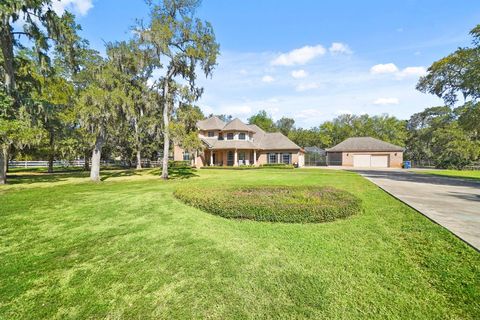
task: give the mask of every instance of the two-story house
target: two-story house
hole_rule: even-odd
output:
[[[227,123],[214,116],[198,122],[197,125],[199,136],[204,145],[203,151],[190,154],[178,146],[174,146],[174,160],[178,161],[183,160],[190,160],[194,166],[198,167],[207,166],[233,166],[248,165],[275,164],[279,163],[292,164],[302,167],[304,164],[304,150],[297,145],[281,133],[277,132],[269,134],[255,125],[249,125],[236,118]]]

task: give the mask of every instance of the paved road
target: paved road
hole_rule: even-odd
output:
[[[466,180],[454,178],[435,176],[410,172],[402,170],[354,170],[380,187],[396,197],[419,211],[423,214],[451,231],[459,237],[480,251],[480,182]]]

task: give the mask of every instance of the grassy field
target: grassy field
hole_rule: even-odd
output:
[[[84,318],[133,319],[260,319],[350,319],[354,318],[379,319],[478,319],[480,315],[480,255],[448,232],[388,195],[355,173],[329,170],[271,170],[234,171],[220,170],[176,171],[172,180],[163,183],[152,170],[136,171],[108,171],[100,184],[87,183],[87,173],[77,172],[48,175],[40,173],[17,173],[11,176],[11,185],[0,188],[0,319]],[[197,186],[311,185],[330,186],[349,191],[362,199],[364,211],[360,214],[333,222],[320,224],[287,224],[224,219],[187,206],[172,196],[173,190],[186,184]]]
[[[424,170],[416,172],[419,173],[437,175],[452,177],[468,179],[479,180],[480,182],[480,170]]]

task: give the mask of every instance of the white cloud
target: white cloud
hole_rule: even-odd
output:
[[[374,102],[373,100],[373,104],[378,105],[394,105],[399,104],[399,99],[397,98],[377,98]]]
[[[298,70],[293,70],[291,73],[292,77],[297,79],[301,78],[305,78],[308,75],[306,71],[302,69]]]
[[[296,91],[298,91],[300,92],[315,89],[320,88],[320,84],[313,82],[311,83],[303,83],[296,86]]]
[[[386,64],[378,64],[371,67],[370,72],[372,74],[378,74],[395,73],[399,71],[398,67],[394,64],[392,63],[388,63]]]
[[[289,66],[296,65],[303,65],[307,63],[317,57],[324,55],[326,51],[324,47],[320,45],[314,46],[305,46],[301,48],[292,50],[291,52],[281,54],[270,63],[273,65]]]
[[[94,7],[93,6],[92,0],[61,0],[59,1],[52,1],[52,7],[54,11],[58,14],[63,14],[66,10],[73,11],[73,12],[83,16],[87,14],[90,9]]]
[[[401,78],[410,77],[417,77],[424,76],[427,72],[426,68],[421,66],[416,66],[418,67],[407,67],[397,74],[397,77]]]
[[[342,43],[338,42],[333,42],[329,49],[329,50],[331,54],[349,54],[353,53],[352,51],[347,44]]]
[[[262,77],[262,82],[270,83],[276,80],[271,76],[269,75],[264,75],[266,76]]]

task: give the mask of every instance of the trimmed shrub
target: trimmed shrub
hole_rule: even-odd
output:
[[[204,169],[229,170],[245,170],[260,169],[260,167],[250,166],[236,166],[238,167],[230,166],[204,166],[206,167],[202,167],[199,169]]]
[[[297,223],[314,223],[331,221],[353,215],[361,211],[361,200],[348,192],[331,187],[295,187],[287,186],[223,187],[219,188],[191,187],[186,186],[178,189],[174,192],[174,196],[187,204],[213,214],[227,218],[242,219],[248,219],[262,221]]]
[[[264,164],[260,165],[261,168],[268,169],[270,168],[275,169],[294,169],[294,166],[292,165],[280,163],[275,163],[277,164]]]

